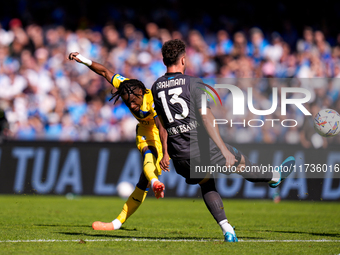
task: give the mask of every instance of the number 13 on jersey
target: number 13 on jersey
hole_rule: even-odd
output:
[[[179,96],[182,92],[182,88],[180,87],[178,88],[176,88],[168,90],[168,95],[172,95],[171,99],[169,100],[172,105],[173,103],[173,105],[177,103],[181,105],[182,109],[182,113],[180,114],[175,114],[175,119],[184,119],[188,116],[189,112],[189,109],[186,102],[181,98]],[[174,120],[168,105],[165,94],[165,91],[162,91],[158,93],[158,98],[161,98],[162,105],[166,115],[169,122],[174,122]]]

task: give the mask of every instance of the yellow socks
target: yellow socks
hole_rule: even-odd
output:
[[[155,157],[152,153],[146,153],[144,159],[143,166],[143,170],[146,177],[149,182],[151,182],[151,180],[156,179],[158,180],[158,171],[156,167],[156,163],[157,159]]]
[[[119,229],[124,222],[134,213],[143,202],[146,196],[148,191],[146,189],[145,191],[141,189],[136,186],[135,190],[134,191],[130,196],[126,202],[123,207],[123,209],[116,219],[113,221],[114,227],[114,229]],[[148,150],[144,155],[143,170],[146,177],[149,182],[158,180],[158,171],[156,167],[156,164],[157,160],[150,150]]]
[[[148,191],[146,189],[145,191],[141,189],[136,186],[135,190],[134,191],[130,196],[126,202],[123,207],[123,209],[117,218],[122,224],[134,213],[143,202],[146,196]]]

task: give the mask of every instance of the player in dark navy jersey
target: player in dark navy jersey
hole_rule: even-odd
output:
[[[242,171],[245,167],[255,165],[250,162],[248,158],[235,148],[225,143],[221,138],[219,132],[218,127],[213,125],[214,117],[209,106],[209,102],[204,102],[207,106],[206,113],[202,115],[202,97],[204,85],[201,79],[189,76],[184,74],[186,65],[185,44],[179,39],[167,41],[162,48],[163,61],[167,68],[167,73],[163,76],[156,80],[151,89],[153,94],[156,111],[168,133],[168,152],[173,161],[177,173],[183,176],[188,184],[199,184],[201,188],[204,201],[207,207],[216,221],[221,226],[226,242],[237,242],[236,234],[226,218],[223,203],[219,194],[216,190],[214,178],[210,174],[193,178],[191,169],[197,166],[202,166],[217,165],[230,167],[232,166],[236,168],[238,173],[248,180],[254,182],[268,182],[271,187],[276,187],[290,174],[279,171],[267,172],[248,172]],[[289,157],[281,164],[292,170],[295,164],[295,158]],[[161,160],[168,160],[164,158]]]

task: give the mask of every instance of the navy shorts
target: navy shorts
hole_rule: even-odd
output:
[[[214,165],[225,166],[226,162],[225,158],[222,154],[220,150],[219,150],[215,152],[217,153],[211,153],[210,158],[211,159],[204,159],[200,157],[193,158],[191,159],[177,160],[173,160],[174,166],[177,173],[185,178],[187,184],[197,184],[207,177],[206,173],[197,178],[192,178],[190,172],[196,170],[194,170],[196,166],[211,165],[216,166]],[[242,154],[241,152],[232,146],[228,144],[225,144],[228,149],[235,157],[237,161],[234,165],[234,166],[238,166],[241,160]],[[210,176],[211,178],[214,176]]]

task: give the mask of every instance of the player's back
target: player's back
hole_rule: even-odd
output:
[[[207,140],[203,138],[207,138],[205,130],[203,126],[202,120],[198,110],[201,108],[202,93],[205,93],[198,87],[205,88],[205,87],[201,79],[182,74],[183,73],[167,73],[158,79],[153,85],[151,90],[153,94],[156,112],[162,119],[164,126],[168,133],[168,150],[171,158],[180,160],[183,159],[189,159],[194,157],[198,157],[203,153],[202,148],[206,147],[208,155],[209,153],[209,139]],[[208,146],[202,146],[203,141]],[[200,137],[200,141],[198,140],[198,136]]]

